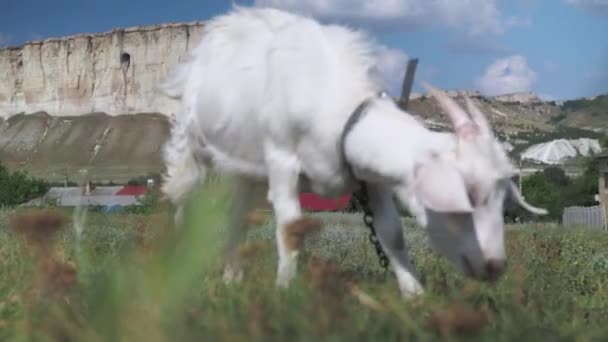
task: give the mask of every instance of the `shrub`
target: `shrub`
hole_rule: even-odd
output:
[[[506,216],[511,217],[517,216],[526,221],[533,220],[548,220],[560,222],[564,207],[575,206],[589,206],[596,205],[594,197],[598,190],[598,169],[597,160],[592,157],[585,158],[584,173],[579,177],[572,179],[566,175],[562,169],[558,167],[549,167],[530,176],[523,178],[522,191],[525,196],[526,200],[536,206],[545,208],[549,211],[549,215],[540,217],[532,215],[520,208],[508,208]]]
[[[160,174],[158,173],[150,173],[144,176],[141,176],[131,179],[127,182],[128,185],[133,186],[143,186],[147,185],[147,180],[149,179],[153,179],[155,183],[156,184],[160,184],[162,178]]]
[[[0,206],[14,206],[18,205],[45,194],[49,189],[49,184],[41,180],[31,177],[24,171],[17,171],[11,174],[4,166],[0,164]]]
[[[160,193],[155,189],[149,191],[143,196],[139,200],[139,205],[131,205],[124,208],[124,213],[141,214],[148,214],[152,213],[156,208],[157,210],[160,200]]]

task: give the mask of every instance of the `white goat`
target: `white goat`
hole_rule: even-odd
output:
[[[327,196],[337,196],[356,189],[357,179],[366,182],[378,237],[390,261],[404,296],[420,293],[422,289],[409,262],[399,215],[392,199],[393,195],[415,215],[419,223],[428,229],[434,246],[468,276],[480,279],[496,279],[505,267],[503,203],[508,191],[526,209],[539,214],[545,212],[524,202],[511,180],[516,172],[480,110],[467,99],[469,115],[444,93],[427,86],[446,112],[455,128],[455,134],[432,132],[411,116],[403,112],[389,98],[377,95],[382,89],[370,71],[374,69],[373,47],[363,34],[342,27],[321,25],[312,19],[272,9],[246,9],[240,8],[207,22],[201,44],[161,87],[168,96],[182,100],[182,110],[176,120],[164,154],[167,172],[162,189],[178,208],[177,218],[190,192],[204,179],[206,169],[210,167],[239,176],[240,185],[231,214],[224,280],[240,280],[243,272],[234,251],[244,237],[243,217],[250,206],[258,183],[268,185],[267,199],[272,204],[277,223],[276,236],[279,257],[276,283],[286,287],[296,272],[298,250],[290,250],[283,237],[286,225],[302,216],[298,194],[305,189]],[[361,118],[345,131],[345,125],[357,107]]]

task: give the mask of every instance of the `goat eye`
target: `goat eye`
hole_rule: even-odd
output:
[[[473,207],[479,206],[480,205],[484,206],[488,204],[490,198],[490,194],[488,194],[482,198],[482,194],[480,194],[478,187],[474,186],[471,186],[467,194],[470,202]]]
[[[469,191],[468,193],[467,191],[468,198],[471,205],[472,206],[474,207],[475,205],[475,199],[473,194]]]
[[[487,196],[485,196],[481,204],[484,206],[488,204],[490,197],[488,194]]]
[[[468,198],[472,206],[475,207],[477,203],[478,199],[478,192],[476,187],[472,186],[471,186],[468,192],[467,191]]]

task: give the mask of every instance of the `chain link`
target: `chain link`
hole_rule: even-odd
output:
[[[376,234],[376,231],[374,225],[374,216],[372,211],[369,205],[369,200],[366,183],[361,181],[360,186],[360,190],[355,192],[354,195],[357,201],[363,210],[364,214],[363,219],[364,223],[370,230],[369,241],[374,245],[381,267],[386,271],[389,265],[389,260],[384,252],[380,242]]]

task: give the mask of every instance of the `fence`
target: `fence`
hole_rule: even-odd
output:
[[[585,226],[592,229],[606,229],[606,217],[603,205],[587,207],[569,207],[564,209],[562,216],[562,221],[564,226],[573,225]]]

